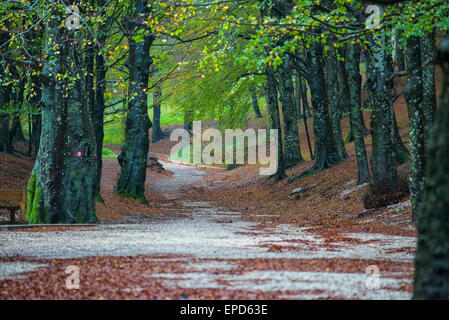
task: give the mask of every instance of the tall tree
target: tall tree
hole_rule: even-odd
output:
[[[163,134],[160,126],[161,104],[162,93],[161,86],[159,86],[159,85],[155,87],[153,94],[153,120],[152,139],[152,143],[158,142],[159,141],[163,138]]]
[[[325,54],[326,64],[326,75],[328,96],[330,108],[330,112],[331,124],[335,146],[340,160],[341,161],[348,157],[343,140],[341,124],[342,112],[342,97],[341,82],[339,82],[339,77],[338,73],[340,72],[339,63],[337,59],[337,49],[331,44],[329,51]]]
[[[392,145],[394,152],[397,165],[398,164],[403,164],[408,159],[409,153],[402,140],[396,118],[396,113],[394,109],[394,105],[392,104],[391,103],[391,108],[392,124],[391,124],[393,131],[392,141]]]
[[[282,180],[286,177],[285,168],[284,156],[281,131],[280,115],[279,110],[278,100],[277,83],[274,70],[271,66],[266,66],[266,86],[267,106],[269,114],[270,114],[271,124],[270,128],[274,130],[278,130],[278,140],[277,142],[278,146],[277,159],[278,165],[276,173],[272,176],[273,180],[273,183]]]
[[[433,61],[435,57],[435,53],[436,49],[435,44],[435,31],[431,31],[425,33],[421,38],[421,62],[424,66],[422,71],[423,79],[423,106],[425,118],[424,122],[426,134],[426,141],[431,134],[434,120],[437,102],[436,100],[435,77],[435,64]]]
[[[350,105],[351,109],[350,116],[350,121],[352,125],[358,169],[358,179],[357,183],[358,185],[366,183],[370,181],[371,177],[369,172],[367,156],[364,138],[364,126],[362,125],[363,121],[361,110],[361,87],[362,77],[360,73],[360,63],[361,49],[359,43],[355,43],[348,46],[346,63],[350,95]]]
[[[414,221],[422,200],[422,186],[424,175],[424,170],[426,157],[425,146],[425,135],[424,124],[425,116],[423,106],[423,83],[422,78],[421,55],[420,39],[416,36],[411,36],[407,39],[406,56],[408,79],[408,84],[404,95],[407,102],[408,112],[410,124],[409,135],[410,154],[411,156],[410,163],[409,184],[412,209],[412,215]]]
[[[42,131],[40,147],[28,185],[28,202],[26,218],[30,223],[81,223],[96,222],[94,203],[95,149],[95,142],[93,129],[86,99],[83,53],[82,44],[83,31],[74,29],[69,30],[63,23],[66,17],[64,5],[52,5],[46,21],[46,34],[45,57],[43,74],[44,80],[42,94]],[[81,4],[75,0],[74,5]]]
[[[262,118],[262,115],[260,109],[257,94],[256,88],[252,87],[251,86],[250,91],[252,101],[253,109],[256,116],[256,118]]]
[[[368,89],[370,94],[370,98],[374,106],[371,122],[372,141],[371,167],[372,171],[374,188],[385,188],[393,191],[397,187],[398,175],[396,161],[394,156],[393,141],[393,131],[392,127],[393,119],[393,109],[391,96],[393,84],[393,75],[391,54],[390,56],[385,45],[386,37],[382,37],[380,41],[377,38],[371,42],[371,50],[370,54],[366,55],[370,78],[368,80]]]
[[[449,113],[449,38],[445,38],[440,50],[440,63],[443,69],[444,77],[442,90],[433,131],[429,144],[429,157],[424,185],[423,201],[417,217],[418,243],[416,255],[413,296],[414,299],[449,299],[449,210],[449,176],[447,172],[449,165]]]
[[[310,68],[310,74],[315,75],[309,79],[309,84],[312,97],[312,107],[314,118],[313,126],[314,134],[314,140],[315,162],[314,166],[295,177],[288,179],[290,183],[312,173],[326,169],[339,162],[340,158],[335,145],[329,112],[329,105],[327,95],[322,93],[326,91],[326,82],[324,69],[325,65],[324,62],[323,45],[317,41],[311,45],[308,61]]]
[[[290,66],[290,56],[285,55],[282,63],[277,72],[278,76],[279,90],[279,98],[281,102],[284,126],[284,159],[286,167],[292,166],[303,161],[299,140],[297,116],[296,106],[294,92],[294,87],[292,79],[292,74]]]
[[[145,0],[133,0],[129,15],[126,19],[126,35],[128,39],[129,47],[128,67],[129,69],[129,95],[128,110],[125,125],[125,141],[118,159],[121,169],[120,176],[117,183],[117,193],[121,194],[127,197],[138,199],[145,203],[147,202],[144,196],[146,175],[146,166],[149,147],[149,130],[151,126],[151,122],[148,116],[147,95],[146,91],[148,86],[150,67],[152,63],[152,59],[149,53],[152,44],[155,38],[155,34],[150,32],[147,26],[146,21],[151,13],[151,6],[149,2]],[[142,33],[137,30],[149,31]]]
[[[92,103],[92,107],[91,111],[92,115],[92,120],[94,125],[96,145],[96,166],[95,189],[95,196],[97,200],[102,201],[100,194],[101,179],[103,162],[102,157],[104,134],[104,118],[105,102],[106,80],[107,67],[104,55],[98,52],[95,56],[96,78],[95,89],[92,88],[94,94],[91,99]],[[100,21],[97,30],[97,39],[96,48],[100,49],[100,50],[104,48],[106,43],[108,30],[107,21]],[[97,8],[103,8],[106,4],[105,0],[98,0]]]
[[[7,68],[6,61],[0,58],[0,79],[3,79],[0,83],[0,151],[8,152],[12,152],[12,147],[9,142],[8,135],[9,137],[9,128],[10,116],[8,110],[8,104],[10,103],[11,95],[11,86],[7,83],[6,66]],[[0,52],[3,56],[5,49],[6,44],[10,37],[9,33],[1,29],[0,34],[0,44],[2,48]]]
[[[281,63],[276,70],[278,80],[279,98],[281,103],[284,127],[284,159],[286,167],[289,167],[303,161],[301,153],[298,131],[297,113],[293,80],[293,76],[291,67],[292,61],[291,57],[287,54],[283,54]],[[288,15],[293,6],[292,0],[282,0],[284,1],[279,1],[272,7],[271,14],[274,18],[281,19]],[[288,36],[285,36],[280,40],[284,42],[288,40]]]
[[[303,108],[302,115],[305,132],[310,156],[310,159],[314,159],[313,151],[312,149],[310,137],[307,120],[310,115],[309,104],[308,106],[307,95],[307,87],[298,73],[296,80],[297,80],[297,86],[299,90],[298,95],[298,107],[299,109],[302,103]]]

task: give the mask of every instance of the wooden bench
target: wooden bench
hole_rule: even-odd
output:
[[[17,210],[20,210],[20,219],[19,217],[20,222],[24,222],[24,218],[26,213],[26,190],[0,190],[0,209],[7,209],[10,213],[10,223],[13,224],[15,223],[15,215]]]

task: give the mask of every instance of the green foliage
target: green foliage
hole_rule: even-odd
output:
[[[114,121],[112,121],[105,124],[104,127],[104,144],[122,144],[124,138],[123,125],[122,121],[118,120]]]
[[[107,148],[103,148],[102,151],[102,156],[108,158],[117,158],[117,155],[111,150]]]

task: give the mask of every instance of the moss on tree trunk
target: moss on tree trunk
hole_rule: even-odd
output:
[[[26,219],[31,223],[87,223],[96,222],[94,203],[95,149],[95,140],[88,105],[86,99],[82,53],[78,44],[83,31],[69,31],[59,23],[66,11],[54,6],[52,14],[48,17],[46,27],[46,59],[43,72],[47,80],[43,83],[42,98],[42,126],[41,141],[38,153],[28,186],[28,205]],[[70,75],[68,80],[58,79],[57,74]],[[56,53],[55,43],[60,44]]]

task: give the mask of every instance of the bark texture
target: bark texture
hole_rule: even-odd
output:
[[[104,120],[105,100],[104,96],[106,87],[106,76],[107,68],[105,65],[104,56],[97,54],[95,59],[96,69],[96,80],[95,99],[92,108],[92,120],[94,125],[96,145],[96,165],[95,188],[95,193],[96,199],[101,201],[100,190],[102,171],[102,164],[103,166],[102,156],[104,136]],[[105,30],[104,32],[105,25],[100,25],[98,41],[98,45],[101,47],[105,46],[106,40]],[[103,1],[99,4],[102,5]]]
[[[163,138],[163,134],[160,126],[161,104],[162,91],[160,86],[158,86],[154,89],[153,96],[153,118],[152,139],[152,143],[158,142],[159,141]]]
[[[337,59],[337,50],[331,45],[332,50],[330,48],[326,55],[327,81],[327,89],[330,108],[331,125],[333,134],[334,142],[338,155],[340,161],[341,161],[348,157],[345,147],[343,139],[341,126],[342,110],[342,93],[338,75],[339,71],[339,62]]]
[[[298,131],[297,115],[294,91],[294,87],[292,79],[292,72],[290,66],[290,56],[284,55],[282,63],[277,72],[279,87],[279,97],[282,107],[284,127],[284,159],[286,167],[289,167],[303,161],[301,154]]]
[[[314,145],[316,163],[315,164],[315,170],[320,170],[328,168],[339,161],[339,156],[335,146],[335,140],[333,134],[329,112],[329,106],[327,96],[322,92],[326,92],[326,87],[323,56],[323,49],[321,44],[314,44],[311,51],[310,62],[311,72],[315,76],[309,80],[309,84],[312,97],[312,106],[314,118],[313,128],[314,132]]]
[[[42,127],[41,142],[35,164],[28,185],[28,202],[26,218],[29,223],[87,223],[96,222],[94,202],[95,150],[95,142],[92,124],[90,119],[85,90],[82,53],[76,43],[81,43],[79,31],[69,31],[60,24],[64,13],[55,7],[47,21],[45,53],[48,57],[44,65],[44,74],[48,80],[43,84],[42,99]],[[66,81],[57,78],[56,74],[69,74],[72,80]],[[55,50],[53,41],[59,44],[59,55]],[[76,152],[82,152],[83,156],[76,156]]]
[[[412,207],[412,217],[414,221],[422,200],[422,185],[424,177],[425,160],[425,140],[423,98],[423,86],[422,77],[421,58],[420,39],[415,36],[410,36],[407,40],[406,56],[408,79],[408,84],[404,95],[407,103],[410,125],[409,133],[410,159],[409,180],[410,196]]]
[[[366,56],[367,60],[369,72],[368,87],[371,100],[373,104],[373,109],[371,123],[372,142],[371,167],[372,171],[374,188],[378,188],[385,187],[395,189],[398,177],[396,161],[394,156],[393,141],[393,131],[392,127],[393,119],[393,108],[391,96],[393,85],[391,56],[386,50],[382,42],[379,44],[376,40],[372,42],[372,52]]]
[[[266,86],[267,106],[271,121],[271,129],[278,130],[278,152],[277,156],[278,164],[277,172],[272,176],[274,183],[283,179],[286,177],[285,168],[283,147],[282,140],[280,118],[278,99],[277,84],[273,68],[267,65],[266,70],[267,83]]]
[[[362,125],[363,121],[361,110],[361,87],[362,77],[360,73],[360,63],[361,49],[358,44],[352,44],[348,47],[346,63],[350,96],[350,106],[351,110],[350,115],[350,119],[353,129],[353,135],[354,139],[358,170],[358,185],[369,182],[371,178],[369,170],[365,143],[364,138],[364,126]]]
[[[435,76],[435,64],[432,62],[424,67],[422,71],[423,89],[423,106],[425,118],[424,123],[426,134],[426,140],[429,138],[432,132],[436,109],[437,103],[436,99]],[[435,57],[435,32],[427,32],[421,39],[421,62],[423,65]]]
[[[136,30],[146,27],[143,22],[150,12],[147,1],[143,0],[133,0],[133,13],[129,18],[127,32],[129,47],[129,55],[128,59],[129,73],[129,98],[127,116],[125,123],[125,141],[118,159],[121,169],[120,176],[117,183],[117,193],[130,198],[138,199],[144,203],[147,202],[144,196],[146,175],[146,166],[149,147],[149,131],[151,124],[148,114],[147,97],[146,89],[148,88],[149,73],[152,60],[149,53],[151,45],[155,38],[155,35],[150,33],[144,37],[143,41],[136,41],[134,38]]]
[[[256,118],[262,118],[262,116],[259,105],[256,89],[252,87],[250,90],[251,97],[253,108],[253,110],[255,114]]]
[[[413,299],[449,299],[449,196],[449,176],[447,172],[449,165],[449,47],[449,37],[442,44],[440,56],[444,75],[442,91],[433,132],[429,144],[429,157],[424,188],[423,202],[418,214],[418,243],[415,264],[414,286]]]

